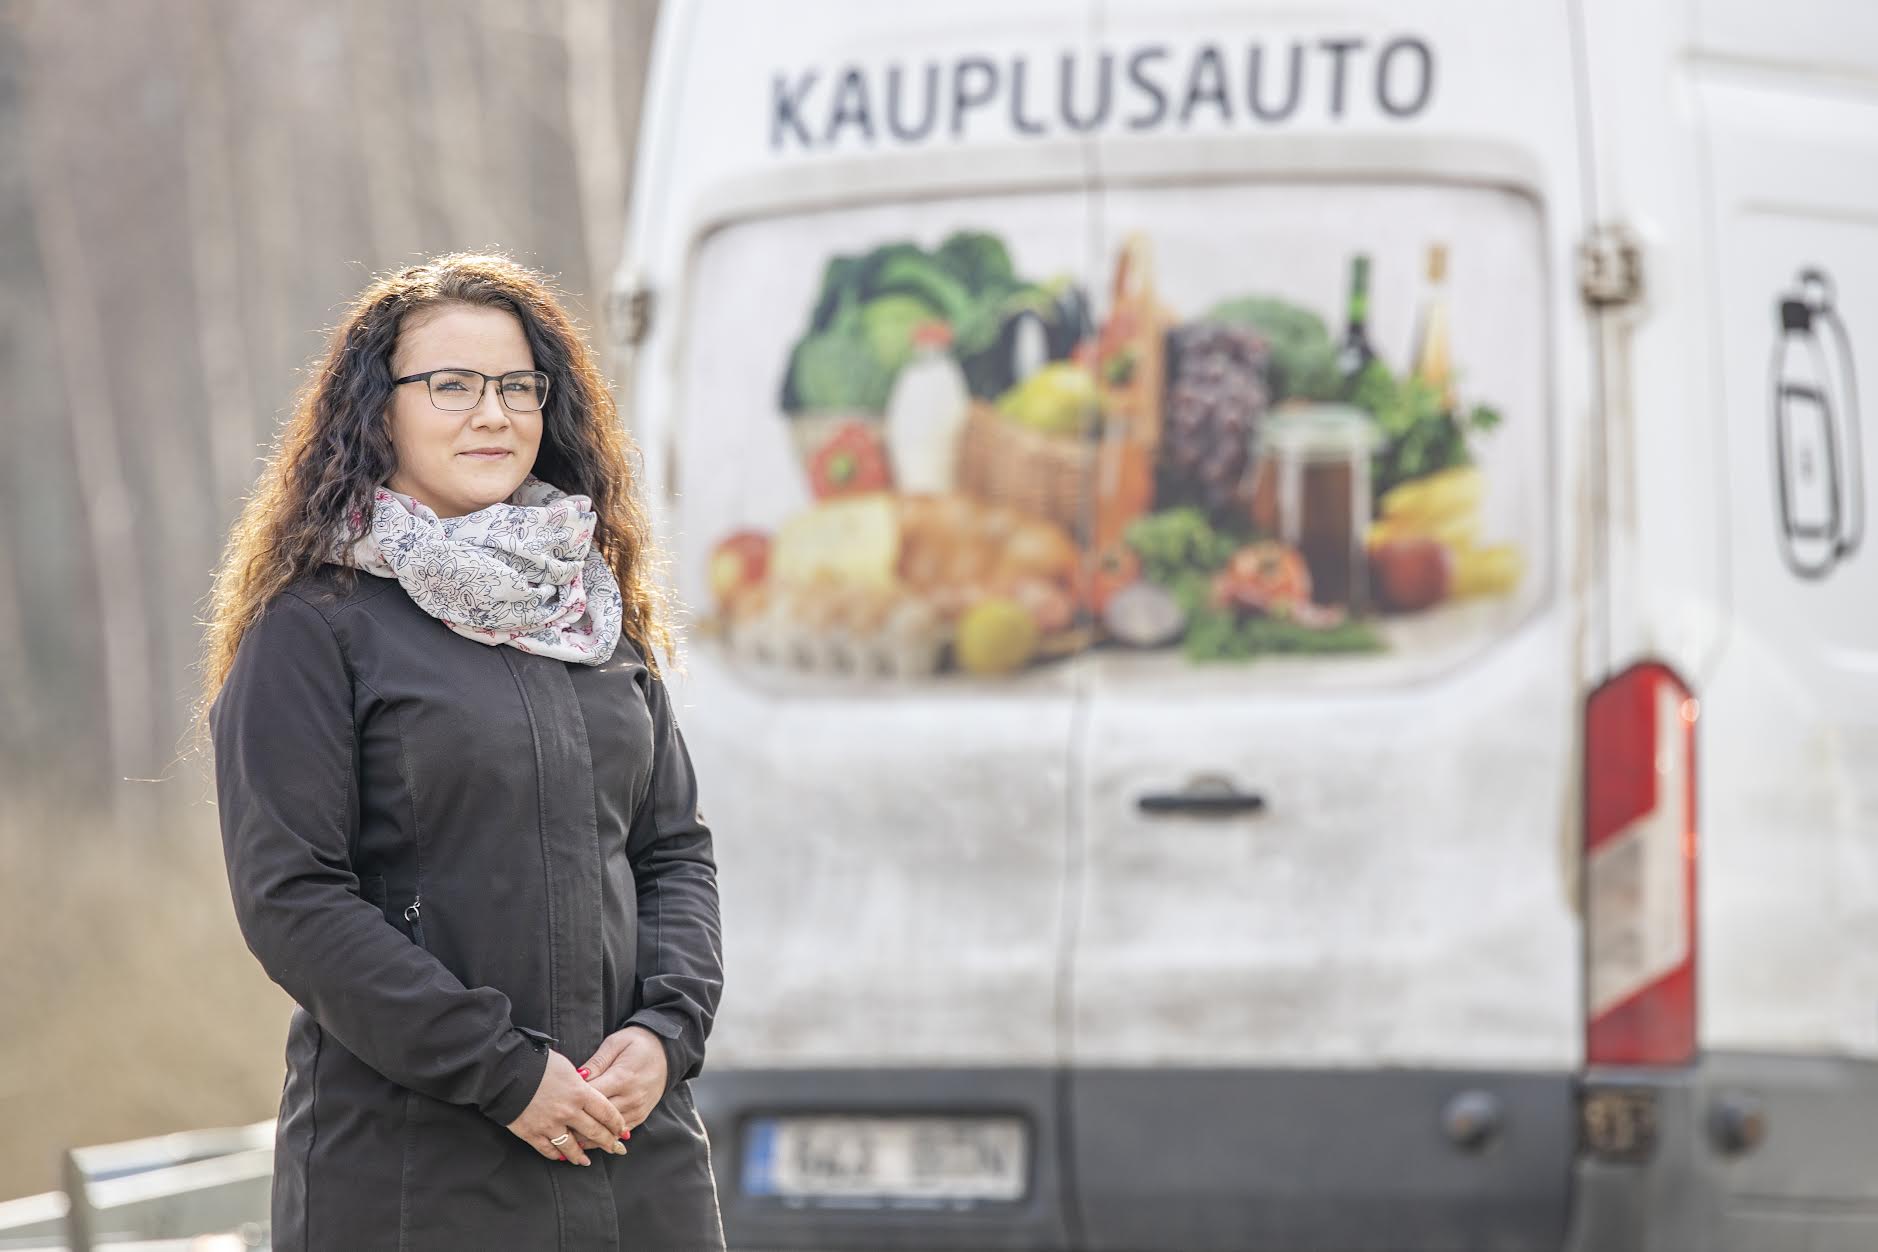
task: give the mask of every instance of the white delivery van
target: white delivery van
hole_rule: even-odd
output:
[[[1878,556],[1864,540],[1878,434],[1862,431],[1858,380],[1878,377],[1878,8],[1852,0],[1258,2],[962,0],[947,4],[671,2],[662,11],[619,298],[634,313],[631,411],[678,591],[695,615],[679,695],[719,854],[728,985],[697,1096],[713,1132],[727,1225],[737,1246],[773,1248],[1768,1250],[1878,1248]]]

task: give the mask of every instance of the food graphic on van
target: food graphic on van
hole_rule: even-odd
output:
[[[1501,422],[1496,408],[1458,406],[1445,291],[1446,244],[1429,244],[1405,373],[1372,344],[1370,252],[1341,259],[1350,282],[1340,338],[1304,304],[1257,290],[1185,315],[1159,293],[1151,234],[1131,230],[1118,242],[1099,319],[1073,276],[1023,277],[998,234],[954,230],[933,247],[898,239],[830,259],[782,370],[778,399],[807,503],[763,526],[738,525],[711,546],[707,629],[745,661],[811,673],[899,679],[950,671],[986,676],[1012,674],[1093,649],[1176,655],[1188,662],[1372,655],[1420,645],[1397,626],[1471,601],[1512,595],[1526,571],[1519,545],[1489,536],[1482,515],[1489,480],[1473,451]]]
[[[1850,338],[1835,308],[1833,284],[1822,270],[1810,267],[1799,274],[1797,288],[1776,300],[1781,332],[1773,357],[1773,432],[1777,518],[1781,553],[1790,570],[1801,578],[1821,579],[1855,553],[1862,539],[1864,516],[1861,431]],[[1830,348],[1822,344],[1814,328],[1821,320],[1830,324],[1834,333]]]

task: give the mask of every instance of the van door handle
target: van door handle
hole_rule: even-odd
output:
[[[1156,814],[1180,812],[1190,812],[1211,815],[1226,815],[1261,812],[1265,807],[1264,797],[1258,793],[1241,790],[1228,775],[1217,773],[1201,773],[1192,777],[1181,790],[1168,792],[1147,792],[1138,797],[1138,806],[1144,812]]]

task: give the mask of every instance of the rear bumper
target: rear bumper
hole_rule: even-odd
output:
[[[1314,1071],[1190,1070],[718,1070],[693,1082],[713,1142],[722,1207],[732,1247],[756,1249],[1031,1249],[1052,1252],[1365,1249],[1539,1249],[1550,1252],[1861,1252],[1878,1248],[1878,1065],[1834,1060],[1722,1054],[1677,1071],[1595,1071],[1585,1076],[1421,1070]],[[812,1208],[744,1194],[744,1126],[748,1118],[794,1112],[1015,1114],[1029,1121],[1035,1152],[1023,1201],[950,1211],[940,1207]],[[1602,1159],[1579,1146],[1579,1095],[1611,1087],[1649,1093],[1656,1131],[1648,1155],[1625,1161]],[[1767,1133],[1756,1147],[1729,1152],[1715,1129],[1723,1109],[1759,1110]],[[1496,1113],[1496,1128],[1479,1143],[1464,1143],[1465,1113]]]
[[[1151,1248],[1198,1252],[1294,1252],[1318,1248],[1350,1252],[1409,1252],[1440,1248],[1491,1248],[1508,1252],[1557,1252],[1565,1226],[1572,1133],[1572,1090],[1569,1076],[1397,1069],[1338,1071],[1241,1070],[1077,1072],[1069,1105],[1079,1151],[1074,1167],[1083,1247],[1098,1252]]]
[[[1572,1089],[1570,1077],[1425,1071],[1030,1070],[717,1071],[694,1080],[694,1093],[711,1135],[726,1229],[733,1247],[770,1249],[1176,1249],[1180,1251],[1334,1248],[1342,1250],[1491,1247],[1507,1252],[1558,1252],[1564,1228],[1572,1141]],[[1023,1201],[964,1210],[794,1207],[743,1190],[748,1119],[782,1113],[1012,1113],[1029,1120],[1035,1152]],[[1494,1124],[1478,1144],[1458,1145],[1447,1126],[1464,1097],[1485,1109]]]
[[[1586,1151],[1576,1163],[1568,1252],[1869,1252],[1878,1246],[1878,1063],[1819,1057],[1710,1053],[1695,1066],[1675,1071],[1593,1070],[1582,1081],[1585,1092],[1619,1089],[1651,1093],[1655,1112],[1655,1144],[1645,1160],[1634,1162],[1603,1160]],[[1728,1132],[1758,1118],[1763,1137],[1750,1146]]]

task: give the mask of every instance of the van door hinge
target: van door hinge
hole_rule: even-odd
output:
[[[1620,222],[1593,227],[1578,247],[1578,280],[1582,298],[1589,304],[1599,308],[1619,307],[1635,303],[1643,296],[1643,268],[1641,244],[1634,232]]]
[[[636,276],[613,288],[610,294],[610,320],[622,345],[636,348],[649,336],[654,308],[653,292],[641,277]]]

